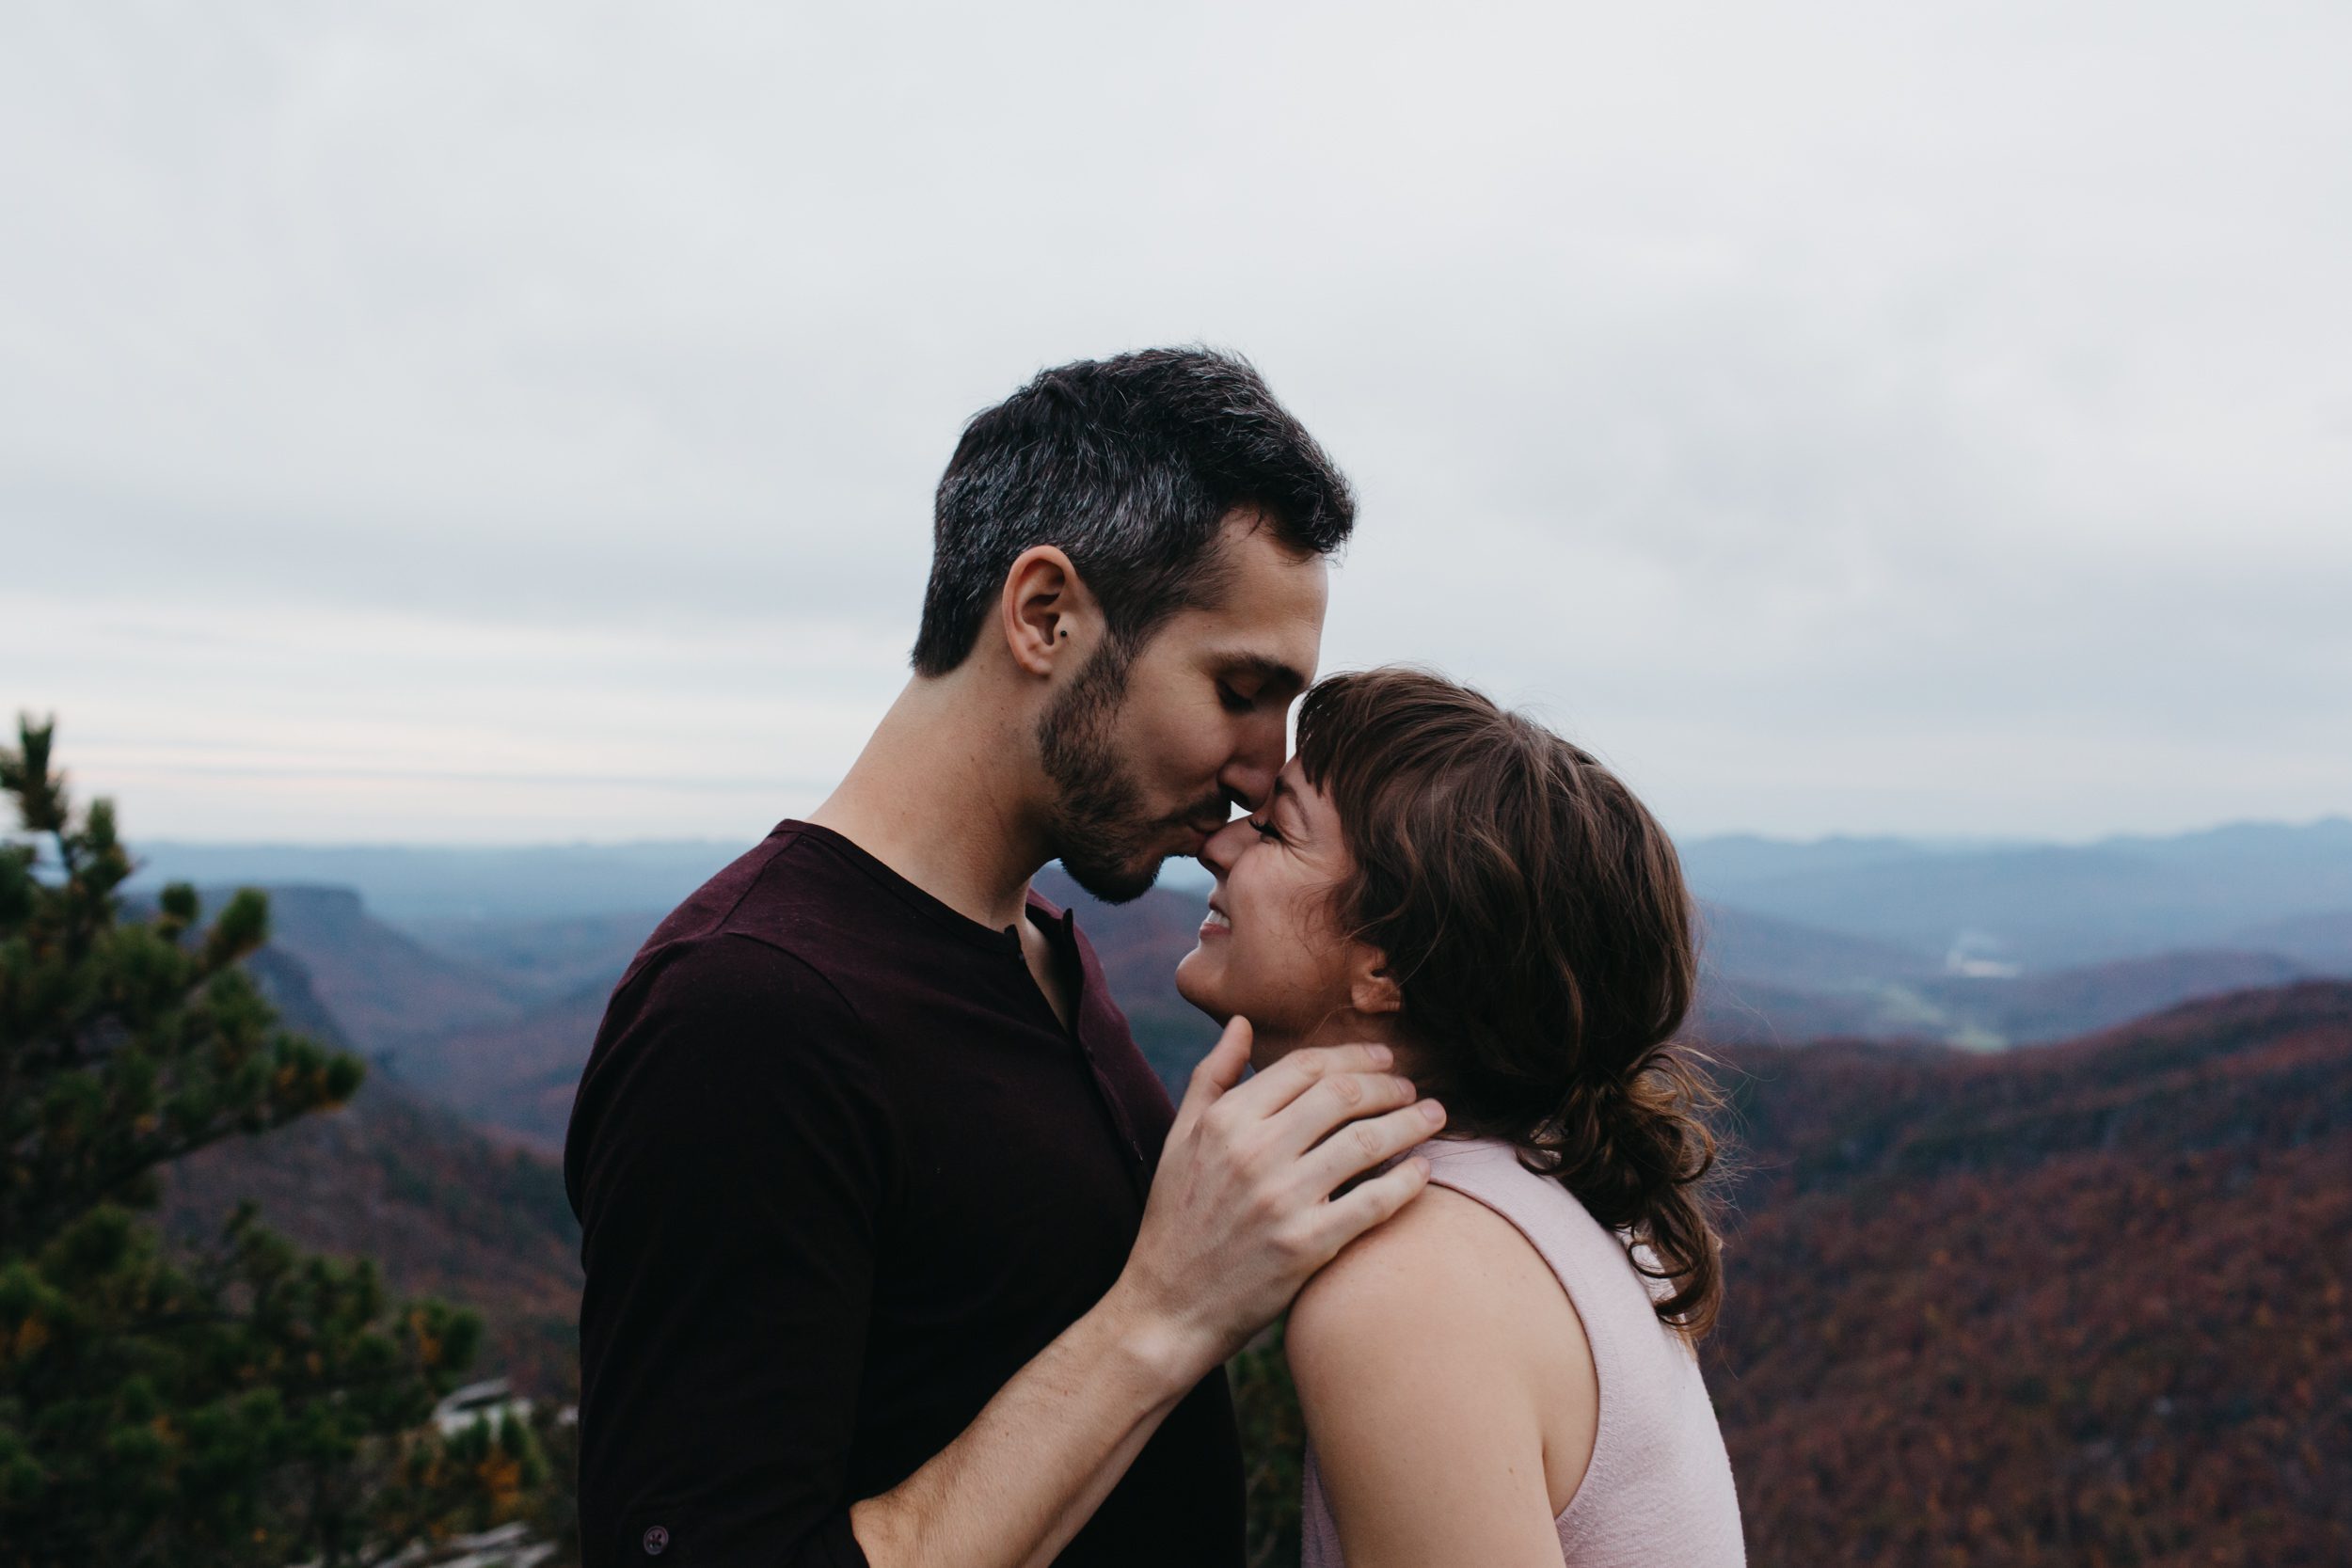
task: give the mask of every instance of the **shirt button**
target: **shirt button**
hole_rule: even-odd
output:
[[[670,1532],[663,1527],[656,1525],[647,1528],[643,1537],[643,1549],[647,1556],[660,1556],[670,1544]]]

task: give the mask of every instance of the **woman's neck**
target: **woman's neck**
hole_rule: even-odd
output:
[[[1253,1022],[1253,1059],[1262,1069],[1299,1049],[1354,1044],[1380,1044],[1389,1046],[1395,1057],[1394,1071],[1418,1081],[1416,1068],[1419,1053],[1398,1028],[1394,1014],[1366,1014],[1343,1008],[1305,1031],[1287,1031]]]

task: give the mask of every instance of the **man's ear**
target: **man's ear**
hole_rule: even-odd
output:
[[[1013,660],[1024,672],[1040,676],[1051,675],[1057,660],[1091,648],[1099,617],[1093,600],[1066,554],[1057,546],[1041,544],[1022,552],[1009,571],[1000,598],[1000,624]]]
[[[1401,989],[1390,970],[1386,955],[1378,949],[1358,942],[1353,946],[1350,961],[1350,1007],[1359,1014],[1375,1015],[1398,1012],[1402,1006]]]

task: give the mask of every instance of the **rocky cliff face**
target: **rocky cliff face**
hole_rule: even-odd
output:
[[[257,1201],[263,1222],[308,1251],[374,1259],[397,1295],[433,1294],[484,1312],[486,1337],[479,1365],[539,1394],[561,1396],[577,1377],[578,1231],[553,1162],[494,1141],[453,1111],[420,1097],[379,1068],[343,1110],[309,1117],[263,1137],[228,1140],[183,1160],[167,1171],[160,1220],[167,1240],[183,1247],[201,1246],[243,1198]],[[250,960],[286,1027],[346,1048],[351,1042],[299,960],[278,947]]]

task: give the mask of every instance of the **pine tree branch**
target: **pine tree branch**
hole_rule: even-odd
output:
[[[66,1161],[19,1161],[20,1167],[28,1167],[32,1190],[49,1189],[54,1196],[47,1205],[18,1217],[22,1228],[11,1240],[11,1246],[25,1253],[34,1252],[92,1205],[107,1202],[138,1177],[236,1135],[260,1136],[278,1130],[310,1112],[305,1109],[287,1115],[273,1114],[267,1125],[247,1131],[228,1117],[219,1118],[178,1138],[147,1145],[116,1163],[104,1175],[73,1180]]]

